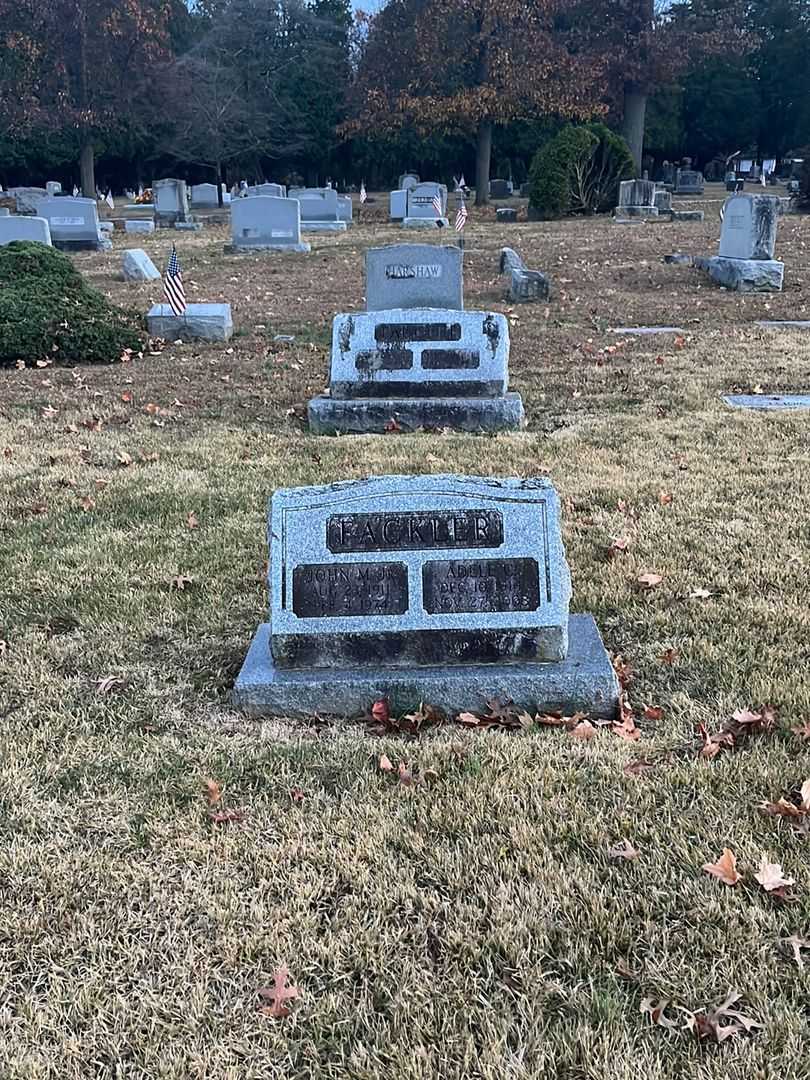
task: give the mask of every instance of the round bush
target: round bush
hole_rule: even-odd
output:
[[[16,241],[0,247],[0,366],[13,366],[17,361],[32,362],[41,359],[51,359],[55,364],[106,363],[117,361],[125,349],[139,350],[144,342],[143,321],[138,314],[118,308],[84,280],[69,258],[55,249],[39,243]]]
[[[540,217],[549,218],[578,213],[596,213],[611,210],[617,203],[619,182],[634,175],[634,163],[628,146],[624,139],[600,122],[582,126],[568,125],[536,152],[530,171],[530,207]]]

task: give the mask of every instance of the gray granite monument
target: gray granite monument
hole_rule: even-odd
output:
[[[696,258],[693,264],[707,271],[714,281],[732,290],[747,292],[762,292],[781,291],[784,274],[784,264],[774,259],[777,224],[780,211],[780,199],[775,195],[736,193],[727,199],[723,211],[719,255],[708,258]]]
[[[54,196],[40,200],[38,207],[39,216],[48,220],[53,246],[63,251],[102,250],[109,250],[112,246],[110,241],[102,235],[99,225],[98,212],[96,200],[80,197],[68,197]]]
[[[508,393],[509,334],[506,318],[500,313],[429,308],[382,310],[334,317],[329,392],[309,400],[309,427],[316,434],[382,433],[391,430],[448,429],[478,432],[520,428],[525,415],[520,394]]]
[[[633,219],[643,218],[658,217],[659,211],[655,204],[656,184],[652,181],[640,179],[619,182],[619,204],[616,208],[614,220],[618,223],[623,223]]]
[[[16,241],[30,241],[52,246],[49,224],[47,219],[39,217],[4,215],[0,218],[0,247]]]
[[[384,476],[324,486],[275,491],[268,511],[270,620],[260,626],[234,688],[233,703],[252,715],[355,715],[384,697],[395,714],[425,701],[452,713],[481,710],[494,699],[532,711],[586,712],[597,718],[614,719],[618,700],[617,680],[592,616],[569,614],[571,583],[561,536],[559,498],[549,481],[436,475],[432,476]]]
[[[700,171],[684,168],[675,169],[674,180],[674,194],[679,195],[685,195],[702,196],[704,193],[704,179],[703,175]]]
[[[153,182],[152,187],[154,206],[154,219],[157,228],[170,227],[178,223],[184,223],[190,220],[187,187],[185,181],[172,178],[165,178]]]
[[[389,199],[389,216],[392,221],[397,221],[401,222],[407,215],[407,190],[402,189],[390,192]]]
[[[300,203],[296,199],[265,195],[257,195],[246,198],[234,200],[231,206],[231,228],[232,242],[229,250],[238,252],[256,250],[263,250],[308,253],[311,249],[309,244],[301,241]]]
[[[171,341],[180,340],[228,341],[233,333],[233,324],[230,303],[201,303],[188,305],[184,316],[175,316],[169,304],[155,304],[147,314],[147,328],[150,336]]]
[[[406,215],[403,221],[403,228],[411,229],[428,228],[444,228],[448,226],[447,211],[447,189],[444,185],[432,182],[424,182],[407,189],[407,202]],[[438,196],[440,212],[438,212],[433,200]]]
[[[157,280],[161,279],[161,274],[145,251],[141,249],[130,249],[124,252],[122,263],[122,271],[124,279],[129,282],[139,282]]]
[[[336,190],[331,188],[304,189],[290,193],[290,198],[298,201],[300,207],[302,232],[327,232],[346,231],[347,227],[346,221],[340,219],[338,209],[338,195]]]
[[[429,307],[463,309],[463,252],[458,246],[429,244],[410,244],[406,243],[368,249],[366,253],[366,289],[367,311],[374,311],[387,309]]]
[[[549,279],[543,272],[529,269],[520,255],[513,248],[505,247],[501,249],[500,266],[500,273],[508,275],[510,280],[508,299],[515,303],[524,303],[550,300],[551,289]]]

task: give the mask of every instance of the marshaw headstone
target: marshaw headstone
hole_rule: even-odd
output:
[[[403,222],[403,229],[447,227],[447,190],[445,186],[434,182],[423,182],[407,190],[407,205],[406,216]],[[437,214],[433,199],[438,196],[441,212]]]
[[[233,690],[233,702],[252,715],[354,715],[384,697],[395,713],[427,701],[452,713],[480,709],[495,699],[534,711],[586,712],[595,717],[613,719],[618,701],[618,682],[592,616],[568,614],[572,585],[561,536],[559,498],[548,479],[506,479],[439,475],[375,477],[325,486],[275,491],[268,521],[270,620],[259,628]]]
[[[318,434],[385,432],[392,429],[410,430],[447,428],[468,431],[495,431],[522,427],[524,413],[520,394],[508,393],[509,334],[505,317],[499,313],[431,308],[381,310],[336,316],[333,325],[329,393],[309,400],[309,429]]]
[[[45,218],[25,216],[3,215],[0,219],[0,247],[15,241],[28,241],[37,242],[52,246],[49,224]]]
[[[266,195],[259,195],[248,198],[234,200],[231,206],[231,222],[232,242],[230,251],[269,250],[307,253],[311,250],[309,244],[301,241],[300,204],[297,200]]]
[[[172,226],[179,222],[187,222],[189,218],[189,209],[187,189],[185,181],[172,178],[153,181],[152,187],[155,225],[159,228]]]
[[[98,212],[96,200],[87,198],[67,196],[55,196],[40,200],[38,209],[39,215],[48,220],[53,246],[63,251],[102,250],[111,248],[111,242],[102,236],[99,226]]]
[[[659,212],[655,202],[656,184],[652,181],[640,179],[619,182],[619,203],[615,211],[615,221],[622,223],[630,219],[649,217],[657,217]]]
[[[717,283],[736,291],[781,291],[785,264],[774,259],[777,224],[780,211],[780,199],[775,195],[736,193],[727,199],[723,211],[719,256],[696,259],[694,264],[706,270]]]
[[[459,247],[430,244],[394,244],[383,247],[368,249],[366,253],[366,276],[367,310],[372,311],[399,308],[431,307],[463,310],[463,252]]]

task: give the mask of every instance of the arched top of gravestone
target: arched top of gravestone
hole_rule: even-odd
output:
[[[416,186],[420,181],[419,175],[414,173],[406,173],[399,176],[398,187],[401,191],[402,190]]]

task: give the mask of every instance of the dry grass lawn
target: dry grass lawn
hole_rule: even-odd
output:
[[[745,297],[718,290],[693,271],[660,263],[666,251],[715,251],[718,203],[709,201],[706,223],[615,226],[605,220],[502,226],[473,214],[467,233],[466,305],[506,310],[497,252],[507,242],[554,279],[552,303],[512,310],[512,383],[527,402],[528,430],[492,438],[437,434],[315,439],[302,425],[306,399],[325,385],[331,316],[363,306],[362,250],[403,236],[372,210],[344,236],[313,237],[310,257],[223,256],[224,227],[177,239],[191,300],[229,300],[239,333],[227,347],[177,343],[126,364],[97,368],[0,371],[0,1076],[5,1080],[263,1080],[267,1078],[665,1080],[805,1080],[810,1074],[810,949],[801,969],[783,938],[810,939],[808,832],[757,807],[795,793],[810,775],[810,743],[791,731],[810,720],[808,415],[730,411],[719,398],[724,391],[810,391],[810,334],[762,332],[756,318],[810,318],[810,220],[782,219],[777,250],[788,266],[783,295]],[[445,471],[526,476],[549,472],[562,496],[575,609],[594,612],[609,648],[633,667],[629,693],[643,736],[631,745],[605,729],[587,743],[550,727],[520,734],[439,726],[413,739],[373,736],[361,722],[249,722],[228,706],[228,692],[264,608],[264,505],[273,488],[380,473]],[[114,280],[123,246],[143,246],[163,266],[172,237],[115,236],[114,253],[75,256],[84,273],[116,300],[144,310],[160,290]],[[779,708],[779,728],[709,762],[697,758],[699,724],[716,731],[734,711],[768,702]],[[764,1029],[715,1044],[684,1029],[685,1014],[720,1003],[731,988]],[[260,1014],[258,992],[284,964],[301,992],[286,1020]],[[796,881],[784,898],[767,894],[752,877],[764,852]],[[214,825],[201,788],[207,776],[224,786],[222,806],[245,811],[243,820]],[[409,788],[376,768],[380,753],[438,776]],[[623,339],[610,326],[669,323],[685,328],[684,338]],[[732,888],[702,872],[728,846],[745,878]],[[653,1025],[640,1003],[668,998],[677,1029]],[[608,849],[626,838],[640,851],[637,860],[612,860]],[[664,577],[646,593],[635,582],[646,571]],[[613,559],[606,550],[620,536],[629,546]],[[638,757],[652,763],[645,772],[624,771]],[[276,333],[297,335],[293,346],[272,343]],[[644,705],[661,706],[660,719],[642,718]]]

